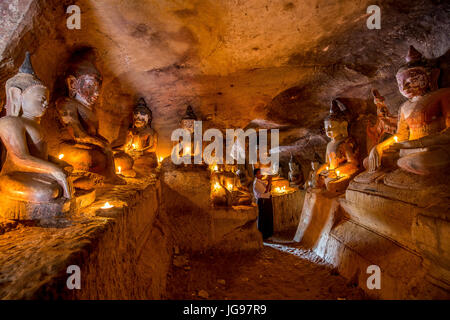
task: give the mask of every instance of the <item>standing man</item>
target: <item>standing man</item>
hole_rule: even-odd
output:
[[[253,185],[253,190],[255,198],[257,202],[258,208],[258,216],[257,225],[258,229],[262,234],[264,240],[272,236],[273,232],[273,212],[271,195],[270,190],[271,190],[272,178],[273,177],[269,176],[266,182],[262,180],[263,176],[260,169],[254,169],[254,173],[255,179]]]

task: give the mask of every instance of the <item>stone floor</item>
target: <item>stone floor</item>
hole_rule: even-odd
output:
[[[223,299],[227,300],[240,299],[257,299],[261,300],[270,299],[321,299],[340,300],[367,299],[363,291],[353,286],[349,281],[338,275],[334,269],[311,251],[301,248],[298,244],[266,242],[263,249],[257,252],[241,254],[220,255],[220,256],[209,253],[193,256],[185,256],[181,259],[176,259],[169,280],[169,299]]]

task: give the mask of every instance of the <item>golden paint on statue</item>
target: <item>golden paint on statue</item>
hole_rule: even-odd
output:
[[[93,63],[94,58],[93,53],[89,50],[74,54],[74,60],[67,73],[66,82],[69,96],[58,99],[56,106],[62,123],[65,128],[59,148],[58,154],[64,154],[64,160],[68,163],[73,166],[76,171],[86,172],[98,174],[104,177],[104,182],[114,184],[125,184],[126,182],[118,177],[115,172],[113,154],[108,141],[98,133],[99,127],[99,122],[94,107],[99,97],[102,84],[102,79],[101,75]],[[76,186],[84,187],[86,177],[82,177],[83,183],[74,182]]]
[[[344,192],[350,181],[359,170],[358,149],[356,143],[352,137],[348,136],[348,121],[345,115],[345,107],[338,100],[333,100],[331,104],[330,115],[326,118],[324,122],[326,134],[331,140],[327,145],[326,154],[326,163],[319,168],[316,173],[318,186],[325,185],[328,191],[337,192]]]

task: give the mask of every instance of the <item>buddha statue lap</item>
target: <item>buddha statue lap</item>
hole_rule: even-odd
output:
[[[350,181],[357,173],[359,169],[358,152],[356,143],[352,137],[348,136],[348,121],[345,113],[346,109],[344,105],[337,100],[333,100],[331,105],[330,114],[324,121],[326,135],[332,140],[327,144],[326,153],[326,163],[321,166],[316,172],[317,178],[317,185],[324,185],[328,191],[339,193],[344,192]]]
[[[65,202],[72,197],[72,187],[67,178],[68,172],[55,163],[50,161],[47,151],[47,145],[41,132],[40,121],[48,106],[48,99],[49,93],[47,87],[35,76],[28,52],[25,59],[17,74],[6,82],[6,93],[7,99],[6,108],[7,112],[6,116],[0,119],[0,137],[6,149],[6,158],[0,174],[1,212],[0,216],[5,219],[30,220],[34,219],[49,218],[60,214]]]
[[[115,162],[116,172],[125,176],[132,177],[136,175],[132,168],[135,161],[140,158],[149,166],[153,168],[158,167],[158,162],[156,154],[156,150],[158,139],[157,132],[151,127],[152,117],[152,111],[148,108],[144,99],[140,98],[137,105],[134,109],[133,114],[133,122],[132,127],[128,130],[126,142],[115,155]]]
[[[99,122],[95,112],[94,106],[99,97],[102,83],[102,79],[100,74],[91,60],[93,60],[91,51],[77,53],[75,60],[69,70],[66,79],[68,91],[68,97],[63,97],[57,100],[56,105],[60,119],[65,128],[59,148],[58,154],[64,155],[64,160],[72,166],[77,171],[91,173],[100,175],[104,183],[119,184],[127,183],[115,174],[113,154],[109,142],[98,133],[99,126]],[[83,184],[85,184],[85,177],[82,177]]]

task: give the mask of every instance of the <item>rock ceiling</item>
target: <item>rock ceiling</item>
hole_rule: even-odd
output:
[[[212,120],[211,126],[222,128],[246,127],[252,121],[269,121],[275,126],[284,125],[295,127],[294,138],[288,133],[289,143],[309,132],[318,133],[332,97],[341,97],[358,112],[366,111],[373,107],[370,101],[370,88],[375,85],[387,98],[391,109],[395,111],[401,101],[393,77],[409,45],[413,44],[428,57],[435,58],[445,55],[450,45],[450,10],[445,1],[381,1],[381,30],[368,30],[366,9],[374,1],[359,0],[287,0],[283,1],[257,0],[146,1],[90,0],[75,1],[82,11],[81,30],[67,30],[65,8],[71,1],[4,0],[0,6],[1,18],[10,21],[4,24],[0,41],[0,83],[15,71],[25,50],[32,51],[38,75],[52,88],[58,88],[57,80],[71,51],[78,46],[88,45],[97,48],[100,68],[104,76],[103,96],[98,107],[102,123],[101,132],[112,141],[117,140],[128,124],[133,104],[142,95],[153,108],[154,126],[160,133],[162,150],[169,150],[171,132],[176,126],[187,105],[192,104],[197,114],[203,118],[209,116]],[[17,8],[23,9],[21,18],[10,17],[19,15]]]

